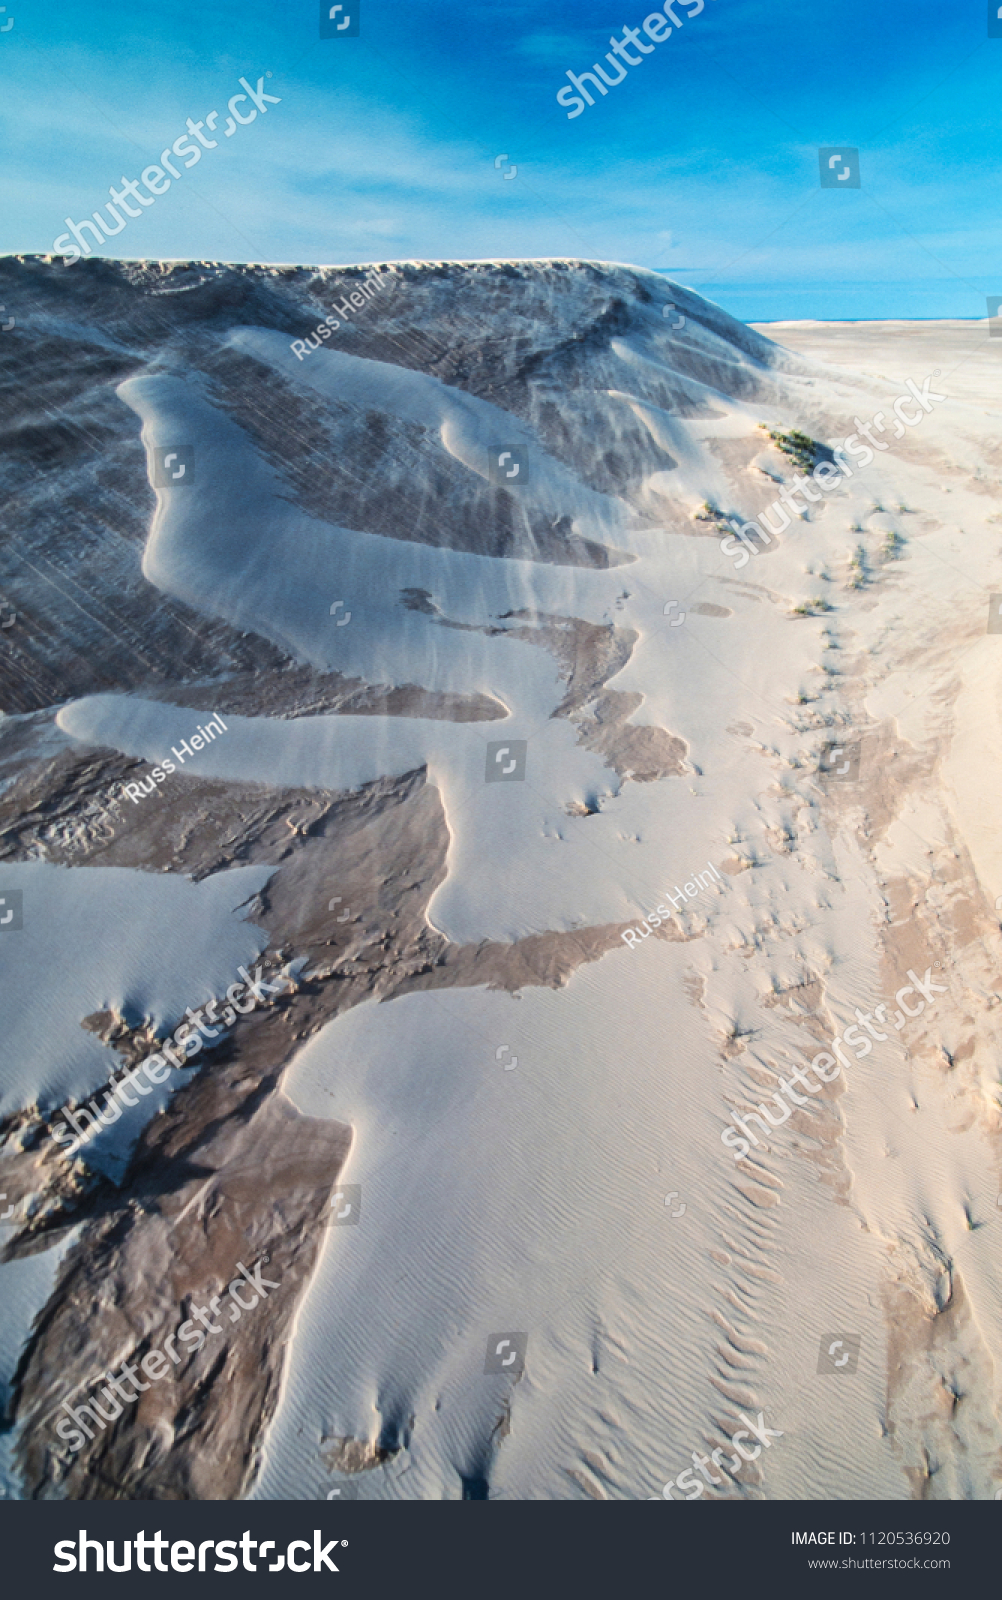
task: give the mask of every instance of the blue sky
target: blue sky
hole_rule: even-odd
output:
[[[124,256],[337,264],[395,259],[579,256],[667,269],[741,318],[979,317],[987,294],[1001,294],[1002,38],[988,38],[985,0],[768,0],[706,0],[701,14],[686,17],[698,0],[675,0],[683,25],[573,120],[555,100],[569,69],[580,74],[655,10],[651,0],[556,0],[545,9],[519,0],[345,0],[345,13],[359,5],[359,37],[320,40],[317,0],[224,0],[210,6],[165,7],[148,0],[8,0],[0,42],[0,131],[4,150],[0,251],[50,251],[70,215],[77,222],[108,202],[110,186],[138,176],[195,121],[218,109],[217,143],[103,250]],[[817,148],[845,142],[860,149],[860,189],[820,189]],[[222,136],[228,98],[270,71],[264,87],[281,100],[228,139]]]

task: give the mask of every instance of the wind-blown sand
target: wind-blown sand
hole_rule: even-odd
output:
[[[710,1498],[991,1498],[1002,1479],[998,1047],[1000,858],[991,818],[1002,745],[987,595],[1002,586],[998,389],[985,330],[966,324],[740,326],[690,292],[633,268],[545,263],[393,269],[379,328],[388,340],[411,318],[432,334],[514,296],[537,349],[513,374],[501,335],[492,373],[410,371],[388,348],[325,349],[298,364],[274,326],[229,327],[218,345],[317,429],[406,441],[413,496],[423,505],[461,470],[468,504],[487,491],[489,446],[524,451],[524,538],[511,556],[508,521],[439,545],[369,524],[351,525],[345,477],[330,477],[330,519],[202,380],[142,372],[118,390],[147,446],[198,439],[198,489],[159,490],[142,567],[150,584],[216,629],[253,632],[286,662],[376,687],[463,698],[464,720],[426,714],[265,717],[246,704],[196,767],[213,796],[269,789],[354,797],[277,847],[270,834],[245,860],[295,862],[301,848],[360,922],[323,960],[274,881],[254,913],[319,1009],[282,1032],[284,1115],[348,1155],[330,1181],[363,1185],[361,1224],[306,1232],[312,1277],[300,1276],[254,1432],[241,1492],[277,1498],[322,1498],[350,1470],[364,1498],[645,1498],[760,1412],[783,1435],[751,1466],[703,1491]],[[928,378],[945,401],[741,567],[720,549],[722,514],[757,515],[797,469],[760,429],[798,430],[824,446]],[[778,1093],[780,1078],[881,1002],[893,1013],[910,969],[945,988],[737,1163],[719,1137],[729,1118]],[[193,712],[159,691],[81,695],[54,712],[61,739],[152,761],[188,729]],[[618,937],[710,862],[722,876],[635,949]],[[589,694],[574,701],[572,654],[556,645],[574,631],[619,642],[614,671],[580,665]],[[483,1375],[489,1335],[528,1333],[524,1375]],[[526,740],[525,782],[485,783],[488,744]],[[818,782],[822,747],[862,740],[858,782]],[[391,840],[404,792],[437,820],[399,859]],[[348,809],[358,803],[390,830],[361,860],[347,845]],[[820,1345],[859,1336],[859,1371],[817,1372]],[[57,1493],[60,1468],[34,1452],[34,1481]],[[529,948],[562,952],[555,967],[522,965]],[[659,311],[669,294],[687,321],[672,331]],[[631,764],[656,747],[664,764],[650,773]],[[337,629],[329,608],[340,597],[353,619]],[[475,703],[507,715],[469,721]],[[533,549],[531,529],[560,527]],[[363,879],[379,891],[358,911]]]

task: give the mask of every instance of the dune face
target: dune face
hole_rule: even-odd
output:
[[[686,289],[637,268],[572,261],[384,264],[366,297],[363,270],[8,260],[0,264],[5,298],[23,308],[3,348],[4,600],[17,617],[0,642],[0,892],[22,923],[0,931],[0,1021],[12,1039],[0,1076],[0,1342],[7,1402],[0,1471],[8,1495],[39,1498],[991,1499],[1002,1482],[998,905],[1000,478],[994,374],[979,330],[957,323],[749,328]],[[208,1025],[143,1103],[73,1151],[49,1136],[180,1029],[192,1010]],[[76,1444],[68,1417],[116,1373],[166,1349],[162,1373]],[[262,1261],[272,1287],[236,1318],[225,1296]],[[262,974],[261,1005],[223,1009],[239,969]],[[223,1314],[196,1349],[176,1342],[214,1297]],[[352,321],[323,322],[353,292],[363,301]]]

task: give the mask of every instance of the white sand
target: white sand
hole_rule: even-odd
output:
[[[629,410],[681,463],[645,484],[648,505],[761,504],[758,420],[840,438],[938,368],[947,403],[739,571],[714,539],[651,531],[532,445],[538,503],[572,510],[576,532],[632,552],[634,565],[603,572],[468,557],[326,525],[294,509],[240,430],[176,378],[142,379],[123,386],[150,443],[190,435],[200,439],[199,492],[161,491],[145,564],[150,581],[208,613],[264,633],[302,659],[388,682],[499,695],[512,717],[488,727],[359,717],[233,726],[202,758],[205,773],[344,788],[425,762],[445,804],[453,845],[430,916],[453,939],[502,938],[641,915],[705,860],[757,863],[696,903],[685,923],[693,942],[618,949],[558,992],[446,992],[356,1008],[304,1047],[285,1088],[302,1110],[353,1122],[357,1136],[344,1179],[364,1185],[363,1224],[332,1231],[301,1316],[257,1494],[291,1498],[323,1496],[322,1437],[395,1438],[402,1451],[361,1484],[366,1497],[460,1497],[462,1476],[489,1476],[493,1495],[536,1498],[648,1497],[708,1442],[725,1444],[742,1408],[784,1431],[740,1491],[775,1498],[991,1498],[1002,1475],[998,1116],[997,927],[987,913],[1002,883],[994,817],[1002,757],[994,637],[984,637],[988,591],[1001,588],[997,354],[971,325],[796,325],[774,332],[827,365],[767,375],[765,397],[745,406],[728,393],[720,339],[688,327],[687,364],[704,368],[714,417],[683,423],[632,393],[646,363],[672,370],[672,345],[619,340],[600,358],[609,429]],[[518,641],[447,629],[396,604],[401,587],[427,587],[447,617],[485,627],[515,607],[623,623],[640,635],[633,657],[611,686],[644,695],[636,720],[682,735],[701,774],[645,785],[622,783],[549,715],[563,692],[550,656]],[[850,1069],[825,1126],[779,1129],[753,1183],[718,1139],[732,1106],[769,1097],[779,1072],[896,990],[936,961],[949,995]],[[413,374],[323,351],[298,365],[278,335],[246,330],[234,342],[307,388],[436,425],[443,449],[475,470],[493,408]],[[64,733],[153,757],[191,713],[98,696],[59,714]],[[813,772],[822,742],[862,728],[867,832],[845,789],[821,807]],[[528,1331],[528,1370],[515,1389],[510,1433],[490,1442],[509,1385],[480,1371],[489,1332]],[[508,736],[530,740],[527,783],[484,785],[485,742]],[[818,1376],[819,1341],[861,1335],[859,1373]],[[870,579],[849,590],[848,555],[862,542]],[[328,605],[348,599],[358,622],[334,632]],[[900,559],[883,564],[879,549],[890,530],[905,540]],[[803,983],[815,987],[798,1011],[775,997]],[[797,618],[793,606],[823,594],[831,611]],[[565,806],[596,794],[598,815],[569,818]],[[688,613],[675,629],[662,612],[672,598]],[[520,1059],[510,1074],[494,1058],[507,1043]],[[663,1204],[670,1189],[688,1206],[674,1221]],[[821,1007],[815,1040],[797,1017]]]

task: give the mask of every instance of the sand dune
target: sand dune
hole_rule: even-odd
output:
[[[991,818],[1002,750],[989,594],[1002,588],[996,398],[984,330],[957,323],[744,327],[678,284],[625,266],[546,262],[386,266],[386,290],[361,326],[298,363],[289,342],[330,304],[343,274],[233,269],[234,313],[186,297],[200,331],[149,322],[153,267],[73,276],[95,330],[129,332],[136,354],[87,403],[109,413],[151,515],[127,581],[189,623],[200,647],[186,668],[156,665],[99,682],[74,664],[72,693],[28,700],[29,650],[8,704],[26,715],[10,757],[11,802],[11,875],[72,874],[46,830],[46,811],[94,761],[151,763],[233,684],[237,710],[166,805],[164,857],[114,841],[105,860],[140,899],[150,869],[208,877],[218,919],[242,903],[290,988],[271,1022],[251,1019],[169,1106],[170,1140],[221,1172],[252,1148],[262,1170],[254,1227],[287,1200],[289,1142],[300,1128],[311,1152],[296,1194],[288,1293],[250,1358],[236,1347],[208,1399],[204,1434],[225,1454],[238,1411],[245,1443],[229,1493],[317,1499],[347,1481],[370,1498],[648,1498],[760,1413],[780,1435],[758,1459],[701,1487],[705,1497],[991,1499],[1002,1480],[1000,1370],[999,853]],[[79,1328],[84,1245],[65,1241],[75,1219],[97,1239],[130,1204],[127,1315],[144,1304],[144,1252],[172,1251],[164,1221],[192,1198],[152,1120],[117,1192],[59,1189],[59,1230],[32,1223],[11,1250],[67,1249],[56,1274],[25,1289],[53,1327]],[[944,397],[799,511],[764,548],[733,535],[903,393],[909,382]],[[123,1495],[198,1492],[180,1406],[126,1420],[101,1466]],[[59,1351],[37,1325],[20,1355],[15,1456],[34,1493],[63,1494],[75,1468],[36,1439]],[[38,1070],[8,1064],[6,1168],[15,1177],[43,1117]],[[838,1038],[848,1045],[843,1073],[792,1100],[782,1081]],[[157,448],[192,441],[198,480],[151,492]],[[763,1103],[778,1124],[739,1160],[720,1133]],[[129,1013],[170,1021],[188,969],[166,954],[168,984]],[[490,1338],[527,1334],[524,1371],[483,1373]],[[360,1225],[327,1228],[326,1188],[362,1185]],[[524,776],[490,782],[492,747],[525,741]],[[525,467],[517,491],[491,483],[498,446]],[[49,1081],[72,1084],[48,1036],[37,1045]],[[132,1204],[164,1170],[166,1185],[147,1223]],[[858,1363],[818,1370],[827,1350],[858,1344]],[[25,268],[40,297],[65,292],[35,263]],[[338,682],[373,700],[310,702]],[[721,876],[691,898],[685,885],[710,862]],[[832,745],[852,754],[844,776],[821,767]],[[233,868],[257,875],[247,893],[223,893]],[[676,333],[660,314],[669,296],[687,320]],[[937,986],[916,1010],[914,982],[929,972]],[[211,1210],[201,1278],[213,1271]],[[886,1038],[865,1030],[883,1004]],[[160,1296],[157,1338],[173,1314]]]

